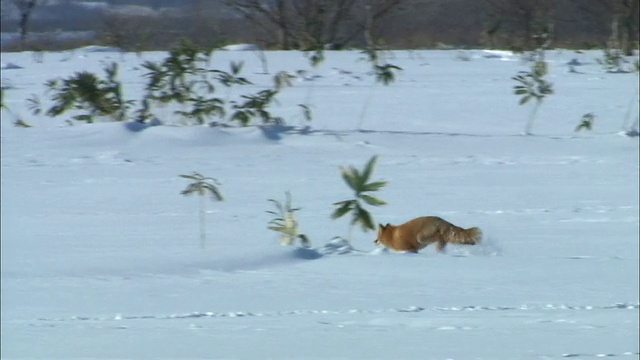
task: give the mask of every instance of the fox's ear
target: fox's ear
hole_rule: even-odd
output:
[[[384,226],[381,224],[379,224],[379,229],[384,229]]]
[[[390,226],[392,224],[388,223],[384,226],[385,228]]]

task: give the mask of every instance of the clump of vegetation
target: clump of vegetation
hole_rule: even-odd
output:
[[[232,86],[252,84],[241,73],[244,62],[231,62],[229,71],[208,68],[212,53],[196,46],[187,40],[183,40],[180,45],[170,51],[167,58],[159,63],[148,61],[141,66],[148,71],[143,75],[147,80],[144,99],[141,99],[133,117],[136,121],[145,123],[156,118],[152,110],[154,105],[175,107],[173,113],[177,115],[187,124],[209,125],[218,123],[209,120],[216,119],[225,119],[229,110],[233,111],[227,119],[247,127],[258,120],[263,124],[282,124],[285,120],[272,114],[269,109],[281,89],[291,85],[292,75],[282,71],[276,75],[274,88],[261,90],[254,94],[241,95],[239,100],[229,100]],[[83,112],[71,118],[92,123],[98,118],[105,117],[115,121],[129,120],[128,111],[135,105],[134,100],[124,100],[121,83],[117,80],[118,68],[116,62],[105,67],[105,79],[86,71],[78,72],[67,78],[59,78],[50,80],[45,84],[54,104],[45,112],[49,116],[55,117],[72,110]],[[28,99],[28,106],[34,114],[39,114],[42,110],[39,98],[35,95]],[[303,109],[303,114],[307,120],[311,120],[311,111],[308,105],[300,105]],[[223,86],[228,89],[225,97],[219,96],[218,87]]]
[[[376,83],[380,83],[386,86],[395,81],[397,72],[403,69],[387,62],[381,57],[379,52],[372,43],[368,48],[363,51],[366,56],[367,61],[371,64],[375,80]],[[358,128],[360,128],[366,117],[366,113],[373,95],[373,91],[374,87],[372,86],[369,94],[365,100],[359,119]]]
[[[544,78],[548,71],[547,63],[543,61],[537,61],[532,67],[530,71],[522,71],[511,79],[513,79],[519,83],[514,86],[514,94],[521,96],[519,103],[521,105],[527,104],[530,100],[535,99],[535,105],[531,114],[525,128],[525,133],[530,135],[537,111],[543,100],[548,95],[553,94],[553,85]]]
[[[606,72],[613,73],[627,73],[632,71],[626,68],[628,63],[628,62],[624,55],[623,51],[619,49],[615,49],[603,48],[603,54],[602,58],[595,59],[602,67]]]
[[[311,121],[313,118],[313,114],[312,110],[313,106],[311,102],[312,94],[315,88],[315,82],[311,81],[305,96],[303,102],[298,104],[298,106],[301,110],[303,119],[306,121]],[[315,44],[315,46],[307,49],[304,52],[305,57],[309,60],[311,67],[315,68],[324,62],[325,58],[322,44]],[[297,74],[304,77],[308,72],[304,70],[298,70]]]
[[[207,118],[214,116],[224,117],[224,100],[217,97],[211,96],[216,88],[209,78],[210,71],[206,67],[210,59],[210,52],[197,47],[188,41],[183,40],[178,47],[171,50],[168,57],[160,63],[148,61],[141,65],[149,71],[144,75],[148,80],[145,100],[163,105],[167,105],[171,103],[176,103],[180,105],[180,109],[174,112],[187,121],[193,120],[198,124],[205,124]],[[234,76],[228,74],[230,78]]]
[[[522,97],[519,102],[520,106],[526,104],[532,100],[535,100],[535,104],[527,122],[525,126],[525,134],[530,135],[537,112],[545,97],[554,93],[553,84],[545,79],[548,74],[548,64],[545,59],[545,49],[550,45],[549,34],[544,33],[536,37],[539,45],[537,49],[529,54],[528,58],[531,62],[531,67],[529,71],[521,71],[515,76],[511,78],[518,83],[514,86],[514,94]]]
[[[349,231],[348,241],[351,241],[352,232],[354,225],[360,225],[362,231],[375,230],[375,223],[372,216],[369,211],[365,208],[364,204],[375,206],[379,206],[386,205],[386,202],[370,194],[383,188],[387,183],[383,181],[369,182],[374,170],[378,156],[373,156],[366,164],[362,172],[352,166],[346,167],[341,167],[341,174],[344,181],[354,193],[354,198],[334,203],[333,205],[337,207],[331,215],[332,219],[337,219],[351,213],[351,219]]]
[[[9,110],[5,103],[4,102],[4,87],[0,88],[0,109],[2,109]]]
[[[235,111],[231,117],[231,121],[238,121],[243,127],[251,124],[253,119],[261,119],[263,124],[281,124],[285,121],[280,117],[273,116],[268,110],[268,106],[271,104],[278,92],[277,90],[267,89],[259,92],[253,95],[240,95],[245,100],[242,102],[234,102],[232,106]]]
[[[204,249],[206,242],[206,229],[205,225],[206,203],[206,198],[208,197],[214,201],[224,201],[223,197],[218,187],[221,184],[215,179],[210,177],[206,177],[197,172],[194,172],[189,175],[178,175],[181,177],[192,181],[181,193],[181,195],[188,196],[195,195],[200,197],[201,201],[200,212],[200,246]]]
[[[295,244],[296,240],[299,240],[302,246],[307,248],[311,246],[311,243],[309,239],[306,235],[299,232],[298,222],[295,213],[301,209],[292,207],[291,196],[288,190],[285,194],[285,201],[281,202],[274,199],[267,200],[274,205],[276,211],[268,211],[266,212],[276,217],[269,222],[268,229],[272,230],[280,234],[280,244],[283,245],[290,246]]]
[[[325,59],[323,49],[322,47],[318,45],[314,49],[310,49],[307,51],[305,51],[305,55],[309,60],[312,67],[316,67],[322,63]]]
[[[174,112],[187,122],[203,125],[208,124],[210,119],[221,119],[226,117],[228,103],[233,111],[230,120],[236,121],[243,126],[248,126],[257,118],[264,124],[283,123],[282,119],[274,116],[268,111],[268,107],[274,101],[279,89],[267,89],[251,95],[241,95],[242,101],[229,101],[231,87],[237,85],[247,85],[252,83],[240,75],[243,66],[243,62],[231,62],[230,72],[214,69],[207,69],[211,56],[209,51],[199,48],[187,41],[183,41],[179,46],[171,51],[168,57],[162,63],[146,62],[142,66],[149,71],[144,75],[149,79],[146,89],[147,93],[143,109],[149,109],[149,102],[155,102],[164,105],[175,103],[181,108]],[[229,88],[225,99],[216,95],[217,83]],[[141,111],[140,118],[146,118],[147,112]]]
[[[395,73],[403,69],[387,62],[380,56],[379,51],[373,47],[371,47],[363,51],[371,65],[372,65],[373,71],[375,77],[375,81],[384,85],[388,85],[395,81]]]
[[[33,126],[29,124],[20,117],[14,114],[9,108],[4,101],[4,92],[5,88],[4,87],[0,87],[0,110],[5,110],[9,114],[15,119],[14,124],[17,127],[29,128],[33,127]]]
[[[588,130],[588,131],[592,130],[594,121],[596,117],[594,113],[590,112],[583,115],[581,121],[577,127],[575,128],[575,132],[578,132],[582,130]]]
[[[58,116],[71,110],[77,110],[83,113],[72,117],[73,119],[93,123],[97,117],[107,117],[114,121],[123,121],[127,119],[127,111],[134,103],[123,99],[121,82],[117,80],[118,66],[115,62],[105,67],[106,78],[102,79],[94,74],[86,71],[78,72],[67,78],[52,79],[46,82],[47,92],[51,93],[51,99],[55,104],[47,110],[46,114],[52,117]]]

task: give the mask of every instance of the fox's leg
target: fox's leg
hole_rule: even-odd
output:
[[[422,247],[423,248],[433,243],[437,243],[438,249],[438,251],[442,251],[441,248],[441,242],[443,241],[440,236],[436,233],[437,234],[425,234],[423,233],[419,235],[418,234],[417,241]]]
[[[445,248],[447,243],[444,239],[441,239],[437,241],[437,248],[438,252],[442,253],[445,252]]]
[[[437,241],[437,239],[435,236],[436,234],[429,232],[424,231],[417,234],[416,239],[417,243],[423,246],[423,247]]]

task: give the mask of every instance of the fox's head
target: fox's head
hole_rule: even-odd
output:
[[[380,245],[384,245],[383,240],[382,241],[386,229],[390,227],[390,224],[388,223],[385,225],[379,224],[377,236],[376,241],[375,239],[374,244],[380,246]]]

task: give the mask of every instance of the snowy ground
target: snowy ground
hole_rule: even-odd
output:
[[[61,358],[364,359],[480,359],[639,358],[638,138],[619,134],[636,116],[637,74],[606,74],[596,62],[600,52],[557,51],[548,54],[556,93],[543,103],[531,136],[521,136],[530,107],[518,106],[511,77],[527,67],[514,56],[476,51],[466,53],[472,61],[460,61],[456,51],[395,52],[389,62],[404,68],[392,86],[372,85],[368,66],[357,52],[327,52],[327,60],[316,69],[298,52],[267,52],[269,74],[265,74],[254,51],[217,52],[211,66],[227,70],[230,61],[245,60],[245,73],[256,85],[233,89],[235,96],[269,87],[276,71],[309,71],[281,94],[273,110],[294,127],[285,129],[155,126],[140,130],[118,123],[66,126],[65,119],[30,115],[24,100],[34,92],[43,98],[44,81],[85,69],[101,75],[104,62],[118,61],[127,98],[140,98],[143,84],[141,61],[164,59],[164,53],[123,54],[80,51],[45,54],[43,63],[34,62],[29,53],[2,53],[2,83],[10,112],[3,110],[1,125],[2,237],[1,274],[2,285],[1,358]],[[422,215],[437,215],[463,227],[480,226],[487,236],[482,247],[450,247],[445,255],[429,248],[417,255],[376,250],[373,233],[354,232],[353,249],[330,246],[332,237],[348,235],[347,219],[331,220],[332,203],[351,197],[339,174],[340,165],[362,166],[372,155],[380,155],[374,178],[390,182],[379,194],[389,205],[372,209],[376,222],[397,224]],[[317,252],[279,246],[276,234],[266,229],[272,198],[283,200],[288,189],[299,207],[300,230],[310,236]],[[177,175],[195,171],[219,179],[226,202],[207,203],[208,246],[201,250],[198,239],[198,200],[179,195],[188,183]],[[584,113],[595,113],[594,131],[573,133]],[[300,102],[312,105],[314,120],[306,124],[299,110]],[[157,111],[166,124],[176,123],[169,110]],[[21,128],[12,125],[17,116],[35,127]],[[582,64],[572,73],[566,64],[575,58]],[[364,122],[359,118],[368,102]]]

